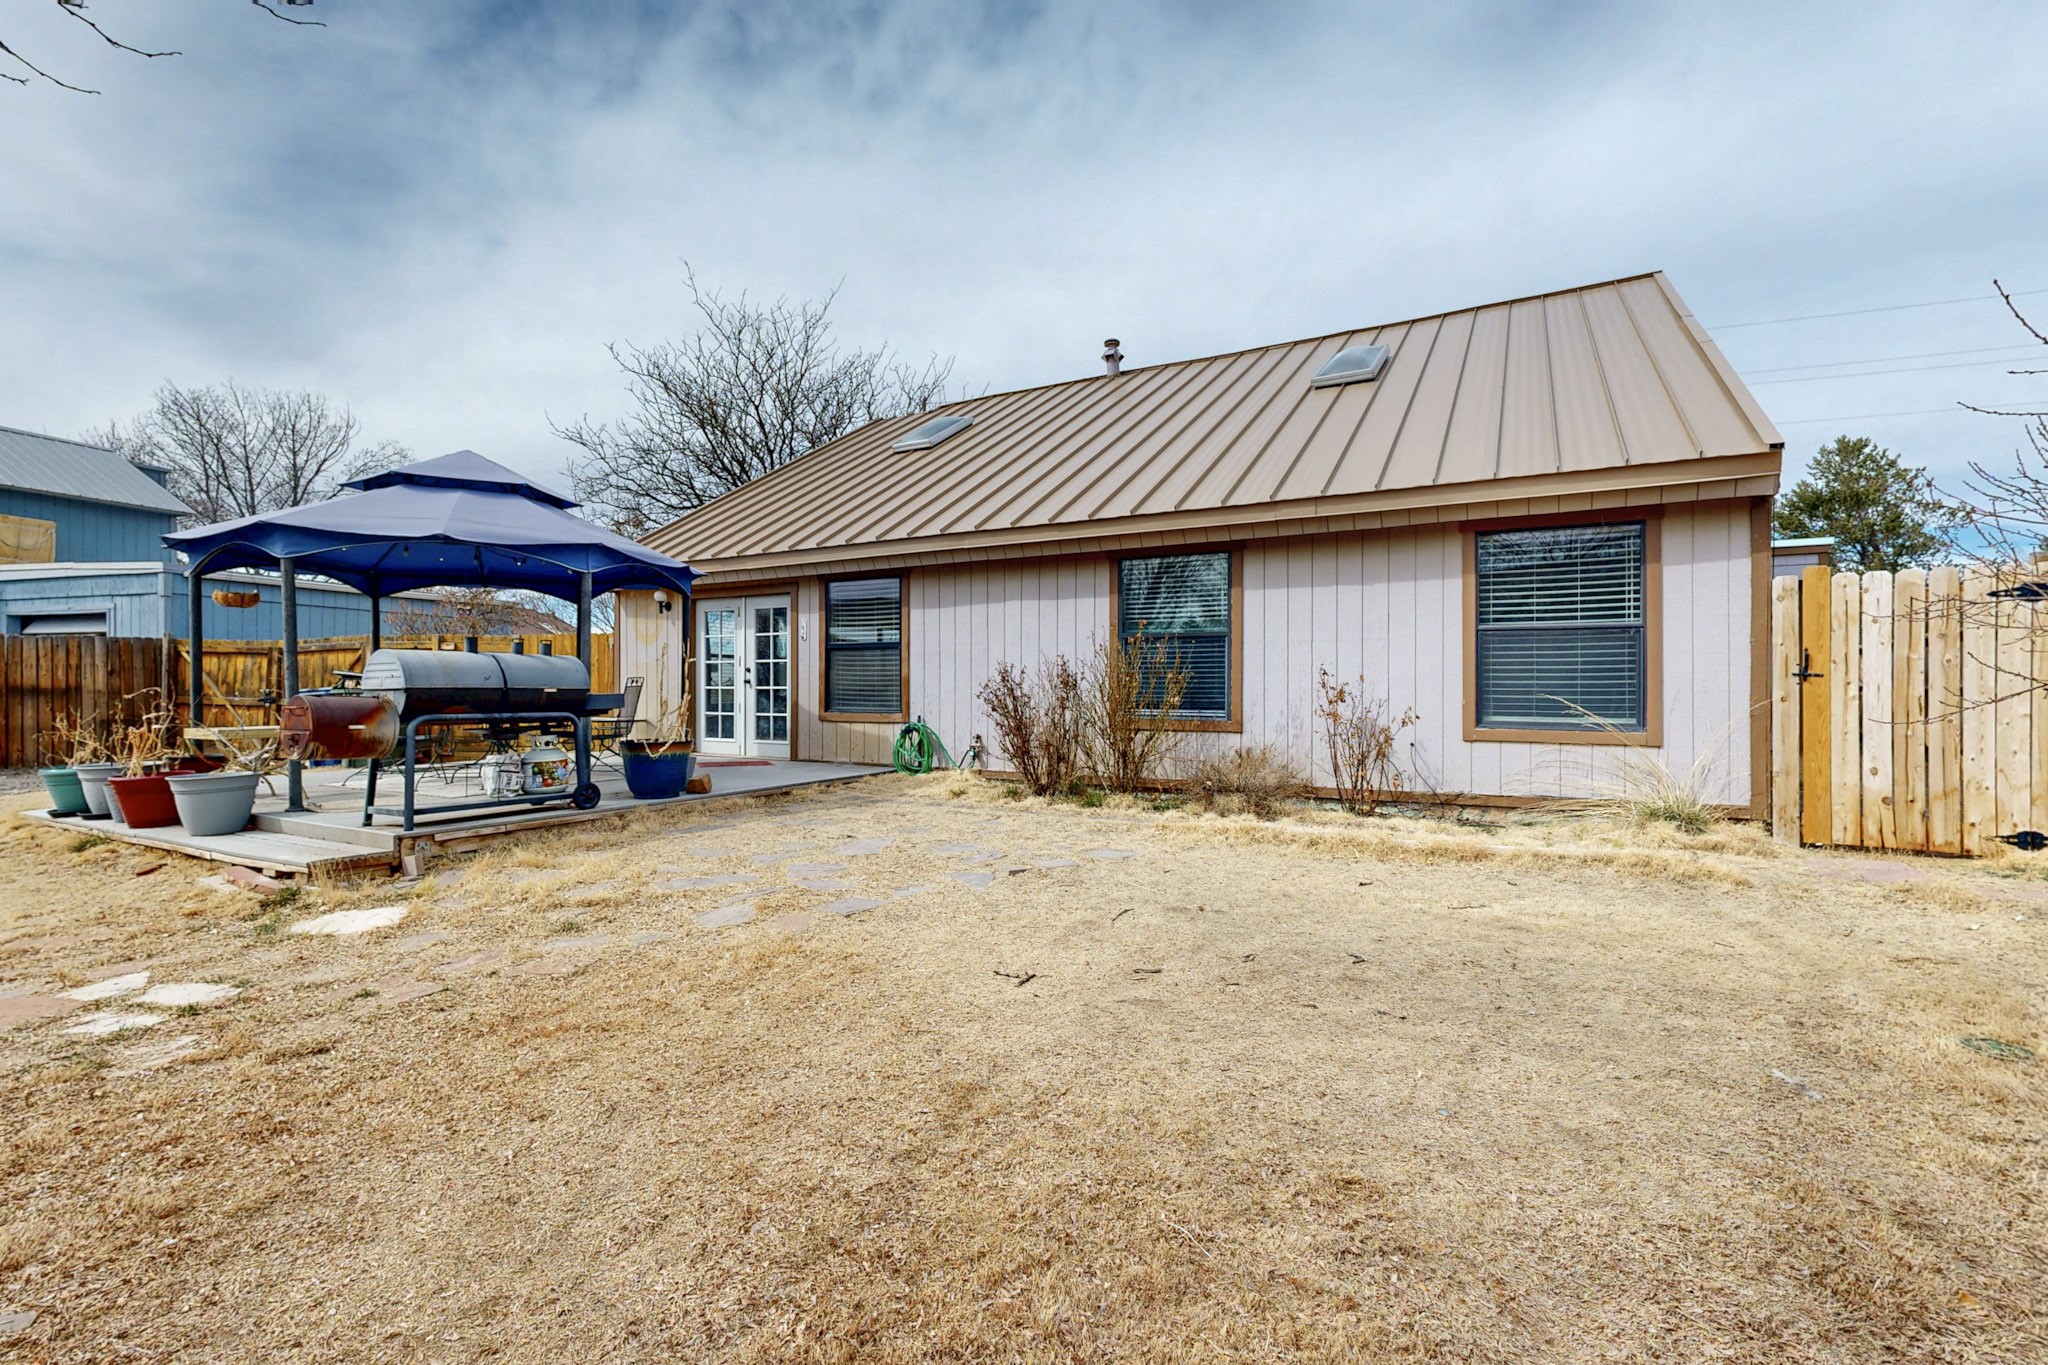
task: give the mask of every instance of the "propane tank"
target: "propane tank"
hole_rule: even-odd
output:
[[[538,795],[569,791],[575,784],[574,759],[562,750],[554,739],[544,737],[521,756],[522,788],[528,794]]]

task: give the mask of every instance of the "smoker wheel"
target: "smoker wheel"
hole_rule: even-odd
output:
[[[571,805],[578,810],[588,810],[597,806],[601,798],[600,788],[594,783],[586,782],[576,788],[571,798]]]

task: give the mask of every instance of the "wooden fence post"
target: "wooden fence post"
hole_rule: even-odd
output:
[[[1927,846],[1932,852],[1961,853],[1961,646],[1960,573],[1955,566],[1938,566],[1928,574],[1926,669],[1927,731]]]
[[[1897,666],[1894,688],[1895,726],[1894,773],[1901,799],[1897,813],[1898,847],[1922,851],[1929,847],[1927,816],[1928,772],[1928,719],[1927,664],[1928,648],[1927,575],[1924,570],[1910,569],[1894,575],[1895,620],[1894,649]]]
[[[1961,781],[1962,815],[1961,852],[1980,855],[1996,830],[1996,764],[1997,630],[1994,601],[1989,597],[1993,579],[1987,570],[1973,567],[1963,578],[1961,644]]]
[[[1893,686],[1895,674],[1893,596],[1893,574],[1879,570],[1861,574],[1861,602],[1857,623],[1861,638],[1861,668],[1862,714],[1860,731],[1861,759],[1858,769],[1861,785],[1861,843],[1868,848],[1889,849],[1897,846],[1893,764],[1895,723]]]
[[[1802,795],[1801,838],[1804,843],[1818,845],[1830,842],[1832,827],[1832,677],[1831,618],[1832,573],[1826,566],[1813,566],[1802,571],[1800,601],[1801,622],[1800,667],[1807,674],[1800,687],[1802,754]]]
[[[1773,838],[1797,845],[1801,836],[1801,683],[1798,677],[1801,643],[1800,578],[1782,575],[1771,582],[1771,817]]]

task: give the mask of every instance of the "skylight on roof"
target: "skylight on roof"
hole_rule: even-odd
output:
[[[1311,381],[1311,387],[1327,387],[1372,380],[1378,377],[1387,362],[1389,351],[1385,345],[1364,345],[1347,348],[1337,353],[1319,369]]]
[[[933,418],[921,424],[891,446],[892,452],[904,452],[931,449],[973,424],[973,417],[964,415],[947,415]]]

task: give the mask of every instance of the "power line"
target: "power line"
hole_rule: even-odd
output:
[[[1939,359],[1962,355],[1981,355],[2012,350],[2017,343],[2008,343],[2007,345],[1936,352],[1885,356],[1838,362],[1822,362],[1809,364],[1746,370],[1744,374],[1777,374],[1795,371],[1909,360]],[[2021,352],[2019,359],[2032,352]]]
[[[1971,413],[1969,409],[1959,404],[1943,408],[1846,415],[1774,421],[1774,425],[1781,426],[1856,421],[1884,418],[1945,413],[1968,413],[1973,416],[1983,414]]]
[[[1984,301],[2002,302],[1998,294],[1901,304],[1819,314],[1748,321],[1731,324],[1716,324],[1707,329],[1716,332],[1751,327],[1874,314]],[[2009,297],[2017,298],[2048,294],[2048,288],[2024,291],[2014,291]]]
[[[2001,360],[1982,360],[1933,365],[1913,366],[1882,370],[1829,375],[1815,375],[1752,381],[1752,386],[1828,380],[1842,380],[1921,372],[2013,364],[2016,360],[2030,357],[2033,353],[2028,351],[2020,356]]]

